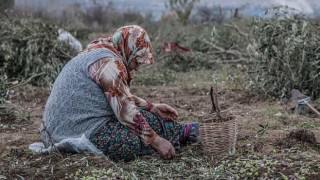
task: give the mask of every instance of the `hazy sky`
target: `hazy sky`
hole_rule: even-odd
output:
[[[220,5],[223,7],[228,8],[244,7],[252,12],[256,9],[270,6],[275,5],[286,5],[304,12],[305,13],[311,15],[314,13],[318,14],[320,3],[316,3],[317,0],[255,0],[200,0],[200,5],[205,5],[209,7]],[[101,3],[107,4],[108,2],[112,1],[117,8],[122,9],[129,9],[136,10],[144,12],[152,12],[156,17],[160,17],[165,10],[165,5],[168,0],[95,0],[96,2]],[[46,8],[46,5],[52,9],[60,9],[64,8],[66,4],[80,3],[83,8],[92,5],[94,0],[16,0],[16,4],[25,6]]]

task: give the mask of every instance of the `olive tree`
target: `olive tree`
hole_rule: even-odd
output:
[[[184,25],[188,23],[188,20],[196,2],[200,1],[198,0],[169,0],[170,9],[176,13],[179,19]]]

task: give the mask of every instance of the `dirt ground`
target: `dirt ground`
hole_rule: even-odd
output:
[[[311,114],[301,115],[294,115],[282,102],[265,100],[256,95],[241,91],[235,91],[219,86],[218,91],[218,96],[221,107],[230,107],[236,116],[236,120],[239,125],[239,130],[236,154],[216,161],[215,157],[203,152],[200,145],[188,146],[179,151],[176,159],[169,161],[163,160],[157,155],[142,157],[130,163],[114,163],[103,157],[96,157],[85,154],[69,154],[37,155],[28,150],[28,145],[34,142],[40,141],[39,134],[39,128],[45,103],[50,91],[49,89],[26,86],[14,90],[9,106],[18,107],[28,112],[25,116],[21,113],[21,119],[0,118],[0,179],[127,179],[226,179],[320,179],[320,159],[319,150],[320,134],[319,130],[320,120]],[[168,87],[164,86],[154,87],[135,86],[131,89],[134,94],[151,101],[168,103],[179,111],[179,122],[197,121],[199,115],[203,115],[210,111],[211,105],[209,94],[209,87],[198,87],[190,86]],[[261,127],[265,127],[263,133],[259,135]]]

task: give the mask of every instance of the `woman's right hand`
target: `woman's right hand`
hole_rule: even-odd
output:
[[[178,112],[173,108],[170,106],[166,104],[161,103],[159,104],[154,103],[151,108],[150,111],[151,112],[158,115],[159,116],[165,119],[170,121],[174,121],[178,116]]]
[[[174,147],[172,145],[169,141],[165,139],[158,136],[157,136],[155,140],[150,144],[161,156],[162,158],[167,159],[172,159],[176,156]]]

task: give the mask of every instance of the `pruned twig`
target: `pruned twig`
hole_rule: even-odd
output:
[[[249,35],[241,30],[236,24],[232,23],[233,24],[223,24],[223,26],[232,28],[236,30],[239,34],[243,36],[248,37]]]
[[[12,89],[17,87],[22,86],[28,83],[34,78],[44,74],[46,73],[43,72],[32,76],[29,78],[24,82],[10,86],[9,88],[8,86],[8,89]]]
[[[220,109],[219,104],[217,98],[217,94],[216,89],[215,89],[212,87],[211,86],[210,93],[212,105],[212,108],[211,113],[212,113],[216,112],[219,117],[220,117]]]
[[[52,147],[51,150],[50,154],[53,154],[53,148],[57,151],[59,156],[62,158],[64,157],[62,155],[56,146],[55,145],[52,139],[52,137],[44,123],[43,119],[42,121],[43,129],[42,131],[45,131],[49,137],[49,141],[50,141]]]
[[[212,113],[216,112],[216,107],[213,94],[213,87],[211,87],[210,91],[210,95],[212,104],[211,114]]]
[[[233,64],[244,63],[248,63],[249,64],[250,63],[248,59],[240,58],[239,59],[229,60],[224,59],[222,62],[223,63],[229,63]]]
[[[246,59],[242,56],[244,55],[239,51],[235,50],[228,50],[221,47],[217,45],[206,40],[203,40],[203,42],[209,45],[213,48],[219,51],[221,52],[219,53],[224,53],[232,55],[238,57],[238,59]]]

